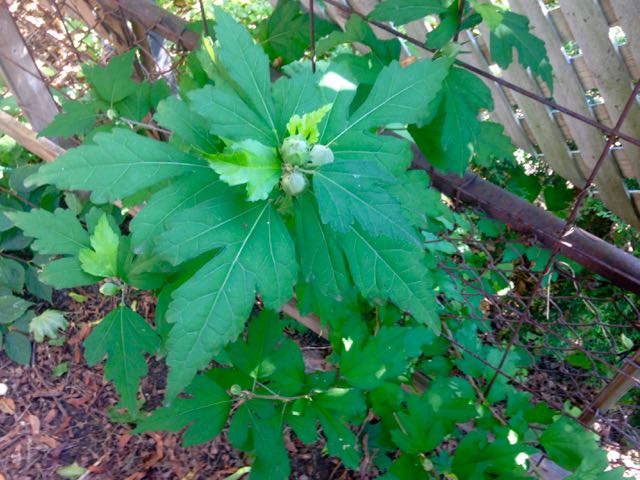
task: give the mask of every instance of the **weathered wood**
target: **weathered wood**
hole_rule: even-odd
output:
[[[188,50],[194,50],[198,46],[200,39],[199,35],[194,31],[187,29],[187,22],[175,15],[161,8],[147,0],[95,0],[107,10],[115,11],[120,10],[130,19],[140,24],[147,30],[154,30],[166,39],[174,42]]]
[[[586,63],[595,79],[601,94],[605,101],[605,105],[614,121],[619,118],[626,103],[632,92],[632,86],[634,79],[631,79],[625,66],[615,49],[609,38],[609,27],[606,19],[598,4],[592,1],[577,2],[573,0],[560,0],[561,10],[579,46],[583,52]],[[634,105],[629,113],[621,131],[636,137],[640,137],[640,109],[639,105]],[[627,142],[623,142],[628,158],[632,163],[627,167],[640,179],[640,149]]]
[[[615,284],[632,292],[640,294],[640,260],[632,255],[577,227],[560,239],[559,234],[565,226],[565,221],[513,194],[481,178],[474,173],[468,172],[462,177],[452,174],[445,174],[433,168],[414,144],[414,167],[426,170],[430,175],[433,187],[450,197],[480,209],[490,217],[499,220],[517,232],[536,239],[544,247],[549,249],[559,246],[559,253],[577,262],[592,272],[600,275]]]
[[[532,2],[528,0],[511,0],[511,5],[515,12],[526,14],[537,36],[545,42],[550,61],[553,68],[554,86],[554,93],[557,97],[562,99],[562,103],[573,110],[585,116],[594,116],[587,104],[582,87],[576,73],[566,59],[561,50],[561,42],[550,21],[544,14],[538,2]],[[640,220],[626,190],[623,178],[613,158],[610,154],[601,168],[596,180],[600,197],[607,206],[627,222],[640,229]],[[596,130],[572,117],[562,116],[571,137],[577,145],[584,163],[587,168],[586,176],[592,171],[606,143],[604,137]],[[584,187],[584,176],[583,183],[576,186]]]
[[[35,132],[5,112],[0,111],[0,132],[5,134],[14,139],[19,144],[32,153],[47,162],[52,162],[58,155],[63,154],[65,150],[47,138],[38,138]]]
[[[50,123],[57,114],[59,110],[31,55],[5,2],[0,2],[0,69],[19,105],[35,131],[40,131]]]
[[[513,111],[511,102],[503,88],[494,82],[486,78],[482,78],[483,82],[490,88],[494,104],[494,109],[491,114],[492,120],[499,122],[503,125],[507,134],[516,146],[530,153],[534,152],[532,143],[521,125],[516,118]],[[471,50],[471,54],[462,54],[461,59],[476,67],[487,71],[489,67],[489,63],[479,47],[472,33],[467,31],[467,35],[469,40],[468,45]]]
[[[630,359],[625,361],[624,365],[602,391],[598,395],[594,401],[584,410],[579,419],[584,425],[590,425],[594,422],[598,415],[606,412],[618,403],[618,402],[627,392],[633,388],[640,387],[640,350]]]
[[[544,159],[557,173],[577,186],[583,186],[586,178],[577,166],[569,152],[566,141],[558,125],[553,118],[547,106],[516,92],[514,95],[517,103],[522,110],[527,123],[544,155]],[[519,63],[514,62],[503,73],[504,78],[530,91],[538,94],[542,93],[536,82]],[[482,36],[477,41],[488,40],[489,34],[487,28],[481,27]]]
[[[636,66],[640,69],[640,3],[636,0],[614,0],[611,4],[614,12],[617,18],[618,23],[625,33],[628,43],[628,47],[635,62]]]

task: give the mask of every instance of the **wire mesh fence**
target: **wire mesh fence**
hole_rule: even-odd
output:
[[[640,401],[639,382],[640,309],[637,295],[619,287],[560,255],[558,249],[546,250],[539,247],[536,238],[520,234],[486,218],[483,213],[450,198],[452,208],[465,227],[453,226],[425,244],[437,259],[440,276],[456,285],[457,298],[441,298],[449,323],[473,319],[485,326],[470,339],[458,337],[444,330],[459,353],[491,370],[480,385],[486,397],[503,382],[508,382],[593,427],[607,441],[628,447],[640,448]],[[131,11],[131,3],[112,0],[15,0],[9,2],[9,9],[45,84],[56,92],[59,99],[80,97],[86,90],[80,65],[86,61],[104,63],[113,55],[135,47],[140,57],[135,73],[140,80],[172,79],[172,72],[187,60],[188,51],[197,45],[197,35],[158,9]],[[570,233],[591,186],[620,133],[626,114],[635,100],[637,86],[615,126],[595,123],[609,137],[601,152],[591,152],[597,161],[585,176],[586,180],[559,238]],[[331,0],[326,2],[352,14],[350,5]],[[389,28],[393,32],[406,39],[406,35]]]
[[[448,321],[463,324],[471,318],[485,327],[478,335],[480,344],[471,345],[449,335],[449,339],[462,352],[496,372],[496,380],[491,376],[484,382],[485,396],[501,381],[508,381],[569,415],[577,414],[567,406],[574,406],[585,412],[590,412],[589,418],[604,440],[636,447],[640,446],[638,427],[640,420],[640,393],[632,390],[607,412],[603,409],[598,397],[615,376],[633,382],[633,374],[626,371],[624,366],[638,367],[635,349],[640,336],[640,312],[638,296],[618,287],[563,257],[555,258],[547,272],[545,267],[551,256],[549,251],[539,248],[534,239],[520,236],[509,230],[496,229],[480,212],[475,212],[467,206],[457,206],[470,229],[461,234],[447,233],[427,244],[427,249],[447,251],[439,260],[438,267],[456,286],[459,298],[442,298],[448,308]],[[511,353],[503,362],[501,353],[506,344]],[[477,355],[485,346],[490,347],[486,356]]]

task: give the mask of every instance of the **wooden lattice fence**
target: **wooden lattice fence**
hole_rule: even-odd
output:
[[[562,0],[556,5],[540,0],[510,0],[513,11],[527,15],[536,35],[545,41],[554,75],[553,99],[559,104],[611,127],[620,114],[625,103],[632,91],[634,81],[640,79],[640,3],[636,0]],[[581,189],[607,140],[600,131],[578,120],[551,109],[547,106],[488,81],[496,104],[494,119],[503,124],[517,146],[533,154],[538,154],[559,174]],[[596,178],[597,192],[607,207],[636,228],[640,225],[640,189],[636,181],[640,176],[640,148],[623,141],[612,147],[609,157]],[[547,97],[552,96],[545,85],[539,83],[515,62],[508,70],[501,72],[504,78],[518,85]],[[485,38],[481,31],[481,36],[470,36],[471,53],[466,60],[488,71],[489,63]],[[636,102],[623,125],[622,131],[636,138],[640,137],[640,106]]]

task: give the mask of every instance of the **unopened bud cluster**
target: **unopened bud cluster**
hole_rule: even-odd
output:
[[[298,167],[308,167],[315,168],[334,162],[334,157],[330,148],[324,145],[316,144],[310,147],[306,139],[303,135],[293,135],[285,139],[280,149],[280,153],[285,164],[284,172],[281,179],[281,186],[286,194],[292,196],[297,196],[304,192],[308,186],[309,182],[305,173]]]

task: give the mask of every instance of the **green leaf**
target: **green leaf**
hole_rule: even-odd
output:
[[[395,176],[403,173],[411,164],[413,157],[411,150],[410,143],[404,139],[388,136],[381,136],[368,133],[352,132],[341,138],[339,144],[333,145],[332,149],[334,156],[336,162],[343,160],[351,160],[360,161],[364,159],[375,161]]]
[[[306,113],[301,116],[297,114],[292,115],[286,126],[289,136],[302,135],[310,145],[318,142],[319,136],[318,126],[325,116],[331,109],[331,105],[327,104],[313,111]]]
[[[409,359],[417,357],[421,354],[421,346],[429,341],[429,330],[423,327],[386,327],[382,326],[375,336],[368,338],[366,342],[355,341],[340,355],[340,372],[342,377],[353,386],[363,389],[372,389],[381,385],[388,379],[393,379],[404,373],[409,367]]]
[[[573,420],[566,417],[561,417],[544,431],[540,438],[540,443],[552,460],[562,467],[571,470],[576,469],[581,463],[589,450],[598,450],[597,443],[598,436],[593,433],[587,431]],[[580,449],[576,449],[576,445],[581,445]]]
[[[306,194],[297,198],[294,207],[296,240],[299,254],[301,271],[303,279],[313,287],[316,292],[335,301],[341,301],[346,293],[352,287],[345,259],[333,232],[321,222],[315,202],[310,194]]]
[[[148,417],[138,423],[134,433],[139,433],[151,431],[168,431],[177,432],[188,426],[182,438],[182,445],[186,447],[207,442],[216,437],[224,427],[228,418],[232,401],[223,389],[206,376],[202,375],[195,378],[193,382],[186,390],[191,398],[177,398],[170,406],[157,409]]]
[[[375,162],[369,160],[362,159],[350,161],[346,160],[325,165],[315,171],[313,177],[313,187],[322,221],[338,232],[346,232],[356,219],[361,226],[374,235],[385,235],[418,245],[420,241],[408,220],[404,218],[399,202],[392,197],[385,187],[395,182],[394,177]]]
[[[126,119],[141,122],[151,109],[151,84],[145,81],[136,85],[136,90],[119,102],[115,103],[114,107],[120,116],[126,118]]]
[[[490,110],[494,107],[490,91],[478,77],[460,68],[452,68],[443,83],[442,98],[438,113],[429,124],[423,127],[410,126],[409,131],[422,151],[429,156],[430,162],[436,167],[462,174],[465,170],[474,152],[475,147],[473,140],[477,137],[480,123],[477,117],[480,109],[485,108]],[[437,153],[433,155],[434,145]]]
[[[190,383],[198,369],[202,368],[229,342],[239,335],[252,308],[257,292],[261,293],[264,306],[277,310],[293,295],[292,287],[297,275],[297,265],[293,243],[280,217],[268,202],[263,202],[258,209],[250,209],[250,215],[241,218],[220,229],[217,241],[209,245],[210,248],[224,247],[223,251],[174,292],[167,316],[175,324],[169,334],[167,363],[170,367],[167,391],[167,397],[171,399]]]
[[[389,299],[400,308],[410,313],[418,322],[429,325],[436,333],[440,332],[440,320],[436,308],[435,295],[428,272],[423,263],[424,253],[422,248],[384,237],[374,237],[352,226],[349,232],[341,236],[341,242],[348,260],[349,266],[354,282],[364,297],[375,302],[383,302]]]
[[[279,144],[275,121],[275,111],[271,91],[269,64],[269,59],[260,47],[256,45],[247,30],[239,24],[227,13],[219,7],[215,7],[214,11],[216,22],[215,33],[220,45],[217,50],[218,57],[229,75],[236,83],[246,97],[248,104],[266,123]]]
[[[514,163],[514,153],[516,149],[511,140],[504,132],[504,127],[500,124],[488,121],[481,121],[477,131],[472,132],[476,134],[473,142],[475,153],[475,161],[480,165],[486,167],[490,167],[493,159],[498,159],[505,160],[511,163]]]
[[[83,467],[76,462],[72,463],[72,464],[61,467],[56,470],[56,474],[64,478],[75,480],[82,476],[87,470],[87,469]]]
[[[284,137],[286,133],[286,126],[290,119],[295,115],[301,115],[315,110],[321,106],[321,91],[318,86],[311,71],[306,70],[290,77],[283,76],[274,83],[272,88],[276,112],[276,125],[279,135]]]
[[[126,307],[121,306],[111,311],[94,329],[89,336],[83,343],[86,361],[90,366],[97,365],[106,355],[105,377],[113,382],[121,398],[120,405],[132,413],[138,410],[137,394],[141,378],[147,374],[147,365],[145,360],[144,353],[154,353],[159,345],[159,338],[155,332],[140,315]]]
[[[71,101],[63,103],[63,111],[58,114],[38,135],[48,137],[57,137],[68,138],[74,135],[82,135],[88,133],[93,129],[97,119],[98,110],[101,106],[100,102],[90,102]]]
[[[268,403],[263,400],[251,400],[244,403],[237,409],[228,432],[228,437],[236,448],[252,453],[255,457],[251,472],[251,478],[280,479],[289,478],[290,470],[289,461],[283,440],[282,419],[278,412]]]
[[[155,253],[162,258],[168,260],[171,264],[176,265],[213,249],[223,247],[225,241],[232,243],[244,232],[244,228],[265,205],[261,202],[245,202],[244,192],[238,189],[232,189],[222,182],[218,182],[216,191],[208,198],[193,207],[173,216],[169,224],[170,228],[158,238]]]
[[[568,208],[576,194],[576,190],[568,188],[564,179],[560,178],[544,189],[543,193],[546,206],[548,210],[555,212],[559,212]]]
[[[69,368],[69,363],[67,362],[61,362],[53,367],[52,372],[55,377],[61,377],[68,372]]]
[[[268,146],[276,147],[279,142],[269,124],[246,104],[240,95],[229,87],[207,85],[202,88],[189,93],[190,105],[192,109],[205,119],[212,134],[231,140],[240,141],[250,138]]]
[[[27,336],[21,333],[14,331],[7,331],[4,340],[5,352],[10,359],[17,363],[24,365],[29,365],[31,358],[32,346]]]
[[[498,438],[489,443],[486,431],[478,430],[469,433],[461,440],[455,452],[452,468],[453,472],[460,478],[496,478],[523,479],[532,478],[527,474],[526,463],[519,463],[519,457],[523,454],[532,455],[536,450],[522,443],[511,444],[507,438]]]
[[[90,238],[91,248],[86,248],[79,251],[78,256],[83,270],[88,274],[99,277],[111,277],[117,275],[118,255],[118,249],[120,238],[119,232],[115,232],[110,225],[106,214],[103,212],[94,231]]]
[[[240,340],[230,345],[225,351],[234,368],[245,374],[253,382],[260,382],[268,393],[288,396],[299,394],[304,386],[305,378],[305,366],[299,347],[292,341],[283,336],[284,323],[280,320],[275,312],[268,310],[264,310],[250,322],[246,342]]]
[[[368,63],[373,63],[373,67],[377,72],[392,61],[399,58],[401,50],[401,46],[399,40],[395,38],[387,40],[382,40],[377,37],[368,23],[356,14],[352,14],[347,21],[343,31],[336,31],[331,33],[326,37],[319,40],[316,46],[316,55],[321,56],[341,44],[351,44],[355,42],[363,43],[371,48],[371,54],[364,57]]]
[[[445,48],[447,44],[452,41],[456,33],[462,29],[460,22],[460,17],[458,12],[459,0],[452,2],[446,10],[440,14],[440,21],[436,28],[430,31],[427,35],[427,39],[426,43],[428,48],[437,50]]]
[[[8,217],[27,235],[34,238],[31,248],[39,253],[47,255],[66,254],[75,255],[82,249],[89,246],[89,235],[72,211],[59,208],[52,213],[43,209],[34,209],[29,212],[15,212],[7,213]]]
[[[433,61],[425,59],[403,68],[395,61],[383,69],[369,94],[360,107],[349,117],[337,118],[327,128],[320,142],[326,144],[339,144],[340,138],[352,130],[360,131],[393,123],[407,124],[416,123],[427,116],[429,109],[429,105],[438,93],[448,70],[449,62],[446,58]]]
[[[265,21],[258,25],[256,36],[272,61],[281,56],[283,63],[290,63],[303,57],[310,44],[309,25],[309,14],[301,12],[300,3],[294,0],[280,0],[273,12]],[[336,26],[315,16],[314,29],[316,38],[323,37],[331,31],[336,30]]]
[[[376,5],[375,9],[368,15],[369,20],[382,21],[390,21],[397,25],[402,25],[422,18],[428,15],[443,13],[448,9],[445,0],[386,0]]]
[[[88,81],[98,96],[103,100],[112,104],[122,100],[136,91],[138,84],[131,79],[133,72],[133,62],[135,54],[135,50],[131,50],[111,59],[106,67],[98,65],[91,66],[87,65],[83,65],[82,69]]]
[[[502,14],[503,18],[501,23],[491,29],[490,42],[491,57],[501,68],[505,69],[513,62],[513,48],[517,50],[519,63],[526,68],[530,68],[533,73],[540,76],[551,89],[553,89],[553,80],[552,69],[546,51],[544,42],[530,33],[528,17],[505,10]]]
[[[412,395],[407,398],[407,411],[397,413],[399,427],[391,432],[394,443],[404,452],[411,454],[418,454],[429,451],[437,447],[455,428],[456,424],[465,422],[476,416],[476,410],[470,399],[460,395],[444,380],[438,380],[420,396]]]
[[[327,439],[327,448],[330,454],[338,456],[347,467],[353,469],[358,468],[360,461],[360,456],[357,439],[348,422],[360,420],[366,409],[364,399],[361,392],[355,389],[345,388],[331,388],[314,396],[311,400],[301,401],[299,408],[304,416],[310,418],[317,418],[320,422],[324,434]]]
[[[491,29],[496,29],[503,20],[503,9],[496,5],[489,3],[481,3],[477,0],[472,1],[472,5],[475,11],[481,15],[482,19],[487,25]]]
[[[60,330],[67,328],[67,321],[64,316],[63,312],[56,310],[48,309],[39,315],[33,318],[29,324],[29,331],[33,336],[36,342],[41,343],[44,341],[45,337],[49,337],[51,339],[56,339]]]
[[[179,139],[178,143],[206,153],[211,153],[218,150],[219,142],[209,131],[209,126],[207,120],[190,108],[188,104],[175,97],[169,97],[159,102],[154,118],[160,125],[173,131],[172,141]]]
[[[94,284],[101,280],[102,278],[90,275],[83,270],[80,264],[78,257],[65,257],[51,262],[45,265],[39,275],[40,280],[46,284],[59,289],[76,287]]]
[[[22,292],[25,282],[25,267],[17,261],[7,257],[0,257],[0,287],[6,287],[11,290],[19,293]]]
[[[390,192],[400,201],[404,216],[414,225],[426,230],[429,223],[428,219],[434,215],[434,205],[438,205],[440,201],[440,193],[433,189],[428,188],[429,182],[429,178],[425,171],[412,170],[404,173],[404,175],[400,176],[397,183],[391,187]]]
[[[233,186],[247,183],[246,189],[249,201],[265,200],[273,188],[279,181],[281,170],[281,163],[275,149],[264,145],[254,140],[249,139],[234,144],[226,149],[224,153],[205,155],[214,171],[220,175],[220,179]]]
[[[42,283],[38,277],[38,270],[32,266],[28,266],[26,270],[25,281],[25,285],[28,292],[33,295],[37,297],[50,303],[52,303],[52,288],[49,286]]]
[[[53,163],[41,166],[37,173],[31,176],[24,183],[28,185],[43,185],[49,183],[55,184],[58,188],[76,190],[92,190],[91,198],[94,203],[105,203],[126,197],[168,178],[209,168],[205,162],[182,152],[168,144],[138,135],[129,130],[118,128],[109,133],[99,133],[94,138],[95,144],[82,146],[68,151]]]
[[[186,175],[179,178],[163,189],[153,194],[145,206],[132,220],[130,224],[132,247],[139,253],[148,249],[157,241],[157,237],[168,228],[169,223],[175,215],[196,205],[207,199],[211,198],[219,190],[222,183],[217,179],[217,175],[211,169],[200,172]]]
[[[6,325],[12,323],[23,315],[27,310],[33,304],[21,298],[10,295],[0,296],[0,325]]]

